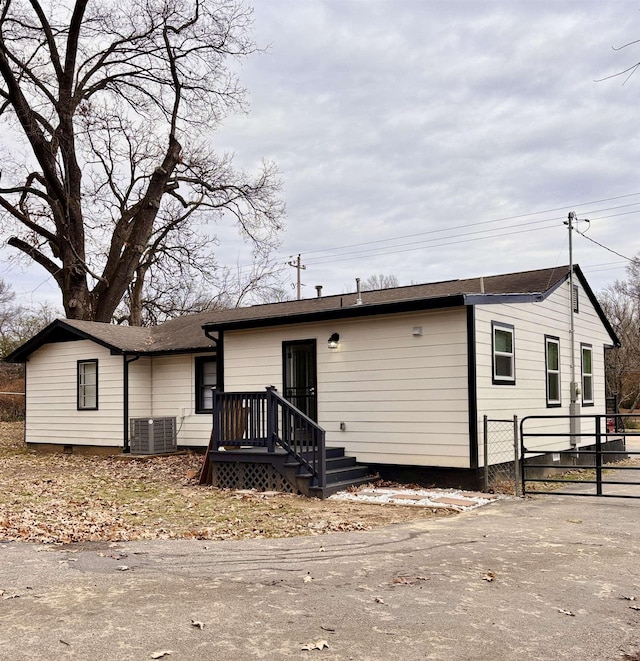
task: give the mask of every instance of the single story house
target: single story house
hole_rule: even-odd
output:
[[[482,416],[498,419],[550,414],[605,413],[604,350],[620,344],[579,267],[563,267],[330,296],[208,312],[179,318],[149,329],[58,319],[10,355],[9,360],[26,363],[26,441],[30,444],[61,444],[69,449],[84,446],[128,449],[138,429],[131,421],[174,419],[177,446],[207,447],[212,437],[213,386],[224,393],[258,393],[270,387],[320,428],[327,447],[344,448],[344,455],[385,475],[430,480],[453,475],[463,484],[476,477],[483,460]],[[244,446],[256,434],[245,426],[243,430],[210,448],[213,461],[231,461],[221,445]],[[571,406],[571,387],[577,401]]]

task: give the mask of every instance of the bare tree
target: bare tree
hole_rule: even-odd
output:
[[[166,263],[171,264],[176,261],[174,269],[157,268],[151,273],[141,309],[141,317],[135,320],[137,325],[147,326],[159,324],[171,318],[185,314],[211,310],[232,308],[248,304],[255,304],[285,300],[285,294],[280,284],[281,267],[272,265],[270,260],[255,260],[251,266],[221,267],[202,274],[202,278],[196,281],[192,279],[189,270],[179,263],[175,255],[171,255]],[[128,292],[120,308],[116,311],[115,318],[118,323],[131,323],[131,310],[136,307],[131,305]],[[130,290],[134,289],[139,280],[135,280]]]
[[[2,0],[0,7],[0,113],[7,131],[28,147],[27,157],[5,155],[0,188],[0,207],[16,228],[8,243],[49,272],[61,290],[65,314],[71,318],[110,321],[121,301],[128,299],[130,323],[141,323],[144,301],[158,293],[148,290],[154,272],[177,272],[177,281],[191,281],[213,268],[211,254],[217,240],[208,223],[230,216],[261,264],[277,244],[284,211],[279,195],[280,183],[274,165],[266,163],[253,178],[234,168],[230,156],[215,154],[205,139],[230,111],[245,110],[245,92],[226,63],[256,51],[250,36],[251,11],[237,0],[140,0],[114,5],[107,1],[71,0],[46,4],[38,0]]]
[[[4,358],[10,352],[43,328],[55,318],[56,312],[53,308],[47,305],[41,305],[33,307],[29,307],[16,303],[14,290],[0,277],[0,358]]]
[[[626,408],[633,410],[640,404],[640,261],[636,260],[627,267],[628,276],[626,280],[618,281],[604,289],[598,296],[604,311],[621,341],[621,347],[608,350],[606,354],[606,379],[608,395],[618,395],[620,403]]]
[[[399,286],[398,278],[394,275],[374,274],[365,279],[362,284],[362,291],[393,288]]]

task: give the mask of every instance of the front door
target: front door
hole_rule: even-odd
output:
[[[304,340],[300,341],[283,342],[283,379],[284,397],[296,407],[317,423],[317,402],[316,395],[317,383],[316,360],[316,340]]]

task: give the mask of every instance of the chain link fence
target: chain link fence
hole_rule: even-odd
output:
[[[509,420],[490,419],[485,414],[483,418],[484,440],[484,492],[496,491],[520,495],[519,454],[518,425],[517,416]]]

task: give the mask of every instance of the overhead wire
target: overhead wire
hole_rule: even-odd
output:
[[[610,252],[620,257],[629,262],[633,263],[637,263],[638,260],[634,258],[630,258],[588,236],[584,233],[576,229],[575,231],[581,236],[589,241]]]
[[[351,260],[366,257],[376,257],[397,254],[419,250],[445,247],[476,241],[500,238],[530,232],[560,228],[559,222],[563,218],[551,218],[518,224],[519,228],[525,227],[528,229],[519,229],[508,232],[509,227],[485,229],[422,240],[422,241],[385,246],[368,248],[356,251],[340,252],[322,257],[311,257],[305,260],[308,264],[320,263],[325,264]],[[616,214],[609,214],[605,216],[600,216],[594,219],[599,220],[637,213],[638,210]],[[594,213],[607,211],[603,209]],[[532,227],[538,225],[541,227]]]
[[[360,242],[338,246],[338,247],[304,251],[305,257],[310,260],[310,255],[314,255],[322,253],[330,252],[368,245],[391,242],[455,230],[504,222],[526,218],[533,216],[557,212],[572,208],[582,208],[589,205],[598,204],[605,202],[618,200],[636,196],[640,196],[640,192],[637,192],[578,204],[514,215],[485,221],[481,221],[443,228],[436,229],[377,240]],[[611,207],[590,212],[591,213],[598,213],[639,205],[640,202],[635,202],[630,204]]]

